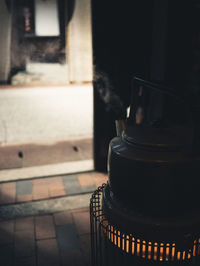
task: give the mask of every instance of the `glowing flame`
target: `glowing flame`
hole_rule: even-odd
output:
[[[200,240],[195,240],[193,246],[193,250],[187,250],[182,251],[176,250],[176,243],[157,243],[147,242],[144,240],[139,239],[135,239],[130,233],[130,235],[122,233],[111,225],[109,225],[108,221],[104,220],[103,224],[104,228],[104,234],[106,234],[111,243],[112,243],[126,253],[130,253],[139,257],[146,258],[150,260],[158,261],[172,261],[177,260],[179,261],[189,260],[198,255],[200,255]]]

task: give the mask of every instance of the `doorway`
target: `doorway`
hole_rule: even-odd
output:
[[[92,68],[91,19],[90,1],[86,0],[82,1],[50,0],[43,1],[39,0],[30,1],[18,0],[9,5],[5,2],[1,3],[9,16],[9,22],[6,27],[10,29],[10,48],[7,52],[7,58],[10,62],[9,70],[6,75],[2,78],[0,90],[0,99],[1,103],[0,110],[1,117],[0,126],[0,146],[1,152],[0,169],[3,174],[9,169],[20,170],[35,167],[42,167],[46,166],[49,170],[42,175],[59,174],[76,170],[84,171],[93,169],[93,101]],[[50,14],[54,17],[53,23],[55,27],[51,27],[51,33],[46,29],[44,21],[48,21]],[[42,21],[41,11],[46,4],[49,8]],[[88,31],[83,44],[81,33]],[[54,173],[57,164],[58,173]],[[83,3],[86,8],[82,8]],[[72,166],[70,171],[70,163]]]

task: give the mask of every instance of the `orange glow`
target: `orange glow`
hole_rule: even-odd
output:
[[[166,259],[164,260],[168,261],[169,260],[170,248],[170,244],[167,244],[166,247]]]
[[[126,252],[129,253],[129,236],[127,234],[126,239],[127,239],[126,242]]]
[[[196,254],[196,247],[197,241],[195,239],[194,244],[193,251],[193,255],[195,258]]]
[[[157,260],[158,246],[158,244],[156,242],[154,245],[154,258],[152,259]]]
[[[181,258],[181,253],[179,252],[177,252],[177,260],[180,260]]]
[[[142,258],[145,258],[146,245],[146,241],[141,242],[143,243],[142,246]]]
[[[151,259],[152,245],[152,243],[150,241],[148,244],[148,259]]]
[[[160,256],[159,260],[162,261],[163,261],[164,245],[162,242],[160,245]]]
[[[118,231],[118,246],[120,249],[120,231]]]
[[[132,238],[132,252],[133,256],[135,252],[135,240],[136,239]]]
[[[111,226],[111,242],[113,243],[114,242],[113,231],[113,226]]]
[[[192,250],[184,251],[180,251],[176,250],[176,246],[173,242],[170,246],[170,243],[157,243],[147,242],[144,240],[136,239],[130,235],[124,234],[119,231],[112,226],[105,220],[104,220],[102,224],[104,229],[103,231],[107,236],[108,238],[113,244],[127,253],[131,253],[132,255],[136,255],[143,258],[152,259],[155,261],[159,260],[160,261],[174,261],[175,259],[179,261],[188,259],[189,260],[196,256],[196,255],[200,255],[200,239],[194,241],[193,248]]]
[[[117,232],[118,231],[114,230],[114,244],[117,245]]]
[[[135,239],[130,233],[130,235],[122,233],[111,225],[109,223],[105,218],[102,223],[103,227],[103,231],[107,236],[108,239],[116,246],[127,253],[130,253],[137,256],[145,259],[146,258],[150,260],[152,259],[155,261],[159,260],[160,261],[189,260],[200,254],[200,239],[194,241],[192,250],[186,250],[182,251],[176,250],[176,244],[174,243],[170,244],[170,243],[146,242],[145,240]]]
[[[122,249],[124,252],[124,241],[125,243],[124,238],[124,233],[122,236]]]
[[[172,247],[172,262],[174,260],[175,256],[175,244],[173,244]]]
[[[191,253],[188,253],[188,259],[191,259]]]
[[[111,237],[111,233],[109,232],[111,232],[110,228],[110,224],[108,227],[108,238],[110,241]]]

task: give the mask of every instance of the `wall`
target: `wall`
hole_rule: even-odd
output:
[[[10,54],[11,34],[11,16],[4,1],[0,1],[0,50],[1,54],[0,67],[0,83],[6,83],[9,77],[10,69]]]
[[[69,82],[85,82],[92,81],[92,48],[91,25],[91,4],[90,0],[76,0],[75,5],[73,16],[67,28],[67,60],[69,68]]]

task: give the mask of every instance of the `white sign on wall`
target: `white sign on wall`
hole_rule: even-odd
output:
[[[58,4],[57,0],[35,0],[35,35],[38,36],[59,36],[60,34],[59,19]]]

